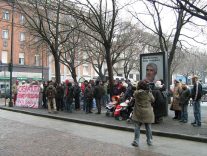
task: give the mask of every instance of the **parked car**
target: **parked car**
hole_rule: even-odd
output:
[[[207,84],[202,84],[202,95],[203,95],[207,94]],[[193,88],[193,85],[188,85],[188,86],[190,90],[191,92]]]
[[[203,95],[207,94],[207,84],[202,84],[202,87]]]

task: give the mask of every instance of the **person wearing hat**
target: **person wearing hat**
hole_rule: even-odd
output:
[[[202,94],[202,86],[198,80],[198,75],[197,77],[196,75],[192,77],[193,86],[191,96],[192,96],[193,104],[194,119],[194,122],[190,123],[195,127],[200,127],[201,125],[201,110],[200,105]]]
[[[161,122],[162,120],[163,115],[164,117],[165,107],[165,100],[163,95],[161,91],[163,86],[161,82],[162,81],[156,81],[154,89],[152,90],[152,94],[154,97],[155,101],[152,103],[154,115],[155,117],[155,122],[153,123],[157,123],[156,124]]]

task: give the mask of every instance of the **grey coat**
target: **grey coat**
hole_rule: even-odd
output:
[[[154,118],[153,107],[151,105],[152,102],[154,102],[154,98],[152,94],[152,93],[148,92],[150,91],[143,90],[139,89],[141,90],[136,90],[134,93],[135,100],[135,104],[133,112],[132,119],[135,121],[137,121],[141,123],[154,123]]]

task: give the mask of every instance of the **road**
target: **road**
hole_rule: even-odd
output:
[[[145,135],[141,135],[140,146],[141,147],[135,148],[130,145],[133,139],[133,133],[129,132],[114,130],[105,128],[97,127],[74,123],[45,118],[36,116],[32,116],[24,114],[1,110],[0,111],[0,156],[37,156],[35,155],[44,156],[139,156],[181,156],[185,155],[192,156],[206,156],[207,151],[206,144],[197,142],[153,136],[153,146],[147,146]]]

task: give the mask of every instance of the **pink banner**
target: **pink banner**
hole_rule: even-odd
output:
[[[24,85],[23,86],[19,86],[18,91],[17,97],[16,106],[25,107],[34,108],[38,108],[39,100],[40,86],[36,85],[27,85],[29,86]]]

